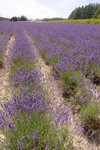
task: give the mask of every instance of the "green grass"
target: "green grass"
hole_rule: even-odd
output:
[[[94,133],[95,137],[97,134],[97,137],[100,132],[100,117],[99,119],[100,113],[100,102],[91,102],[85,105],[84,106],[81,111],[82,111],[82,120],[84,124],[84,129],[86,133],[89,131],[90,131],[88,135],[91,135],[91,133]]]
[[[57,62],[61,60],[61,56],[57,55],[56,55],[52,57],[47,59],[46,62],[46,64],[52,66],[57,63]]]
[[[90,91],[88,91],[83,85],[81,88],[80,83],[80,76],[81,72],[77,71],[73,71],[69,70],[71,71],[67,71],[64,73],[62,73],[61,78],[62,82],[63,80],[62,86],[64,91],[69,99],[72,103],[73,104],[75,105],[75,109],[74,112],[79,112],[81,114],[82,122],[83,122],[85,126],[84,127],[84,128],[87,132],[90,128],[91,132],[94,131],[96,133],[97,133],[99,129],[100,132],[100,117],[99,119],[100,111],[100,102],[95,102],[95,99],[94,102],[91,102],[91,95]]]
[[[42,50],[39,52],[43,59],[46,57],[47,53],[47,51],[46,50]]]
[[[48,58],[46,59],[46,58],[47,52],[46,50],[43,50],[39,52],[43,59],[45,59],[47,60],[45,60],[47,65],[53,66],[54,64],[61,60],[61,56],[57,55],[53,56],[54,57]]]
[[[85,73],[84,72],[85,76],[86,76],[90,78],[91,80],[92,78],[92,76],[100,76],[100,67],[97,62],[95,63],[89,62],[88,65],[88,67]],[[92,73],[91,71],[92,69]]]
[[[68,92],[70,94],[68,95],[73,95],[77,92],[78,84],[79,86],[80,76],[80,72],[78,71],[73,71],[69,70],[71,71],[67,71],[61,74],[61,79],[63,83],[62,84],[62,85],[64,92]]]
[[[56,43],[56,39],[51,37],[52,38],[49,38],[50,43]]]
[[[89,122],[97,120],[99,116],[99,114],[100,102],[99,105],[96,101],[95,103],[89,103],[83,107],[82,113],[83,119],[87,122]]]
[[[68,150],[73,146],[71,146],[71,142],[69,139],[68,131],[67,128],[58,132],[57,133],[54,126],[50,124],[50,120],[49,119],[45,113],[41,115],[41,113],[37,112],[25,113],[27,112],[25,112],[14,119],[14,121],[15,129],[13,130],[14,129],[7,130],[6,135],[6,145],[8,142],[8,146],[9,150],[15,150],[19,149],[17,148],[18,143],[20,143],[20,147],[22,147],[22,150],[32,150],[32,148],[36,147],[36,150],[44,150],[47,146],[49,150],[52,150],[58,143],[58,147],[57,150],[63,150],[64,144],[65,141],[67,145],[68,143]],[[36,136],[36,141],[33,140],[34,136]],[[64,141],[63,142],[59,144],[62,140],[63,137]],[[24,137],[24,140],[22,140],[22,137]],[[38,131],[37,133],[35,132]]]
[[[4,53],[0,52],[0,68],[4,67],[3,66],[4,61],[3,54]]]
[[[45,21],[42,22],[65,22],[67,23],[70,22],[74,22],[83,23],[87,23],[100,24],[100,19],[99,18],[97,19],[69,19],[59,20]]]
[[[23,67],[24,69],[25,67],[27,71],[28,71],[32,69],[34,69],[34,64],[32,60],[32,62],[28,62],[25,58],[18,57],[20,58],[13,59],[12,61],[11,70],[11,74],[16,74],[17,73],[17,69]]]
[[[3,54],[4,53],[0,52],[0,62],[3,62],[4,61]]]

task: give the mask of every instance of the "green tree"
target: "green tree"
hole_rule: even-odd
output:
[[[11,18],[11,21],[27,21],[28,20],[27,17],[22,15],[21,17],[17,17],[15,16]]]
[[[69,19],[82,19],[91,18],[95,17],[93,18],[98,18],[100,15],[100,4],[96,3],[98,4],[91,4],[84,6],[76,8],[72,11],[68,18]]]
[[[22,15],[20,20],[23,21],[27,21],[27,17]]]
[[[99,6],[94,13],[93,17],[96,18],[100,18],[100,4]]]
[[[18,21],[16,16],[15,16],[11,18],[11,21]]]

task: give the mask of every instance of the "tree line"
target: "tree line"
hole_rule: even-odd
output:
[[[81,19],[96,18],[100,18],[100,4],[96,3],[98,4],[91,4],[84,6],[76,8],[72,11],[68,18],[69,19]]]
[[[21,17],[17,17],[15,16],[10,19],[12,21],[27,21],[28,20],[27,17],[22,15]]]

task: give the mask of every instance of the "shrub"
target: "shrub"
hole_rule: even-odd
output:
[[[61,79],[63,82],[62,87],[65,87],[63,88],[64,92],[68,93],[68,95],[73,95],[74,96],[76,94],[79,83],[80,77],[80,72],[78,71],[73,71],[69,70],[71,71],[67,71],[63,73],[62,72]]]
[[[56,63],[61,60],[61,56],[57,55],[56,55],[52,57],[47,59],[46,62],[46,64],[52,66]]]
[[[0,53],[0,67],[1,69],[3,67],[3,63],[4,59],[3,60],[3,55],[4,54]]]
[[[92,129],[97,130],[99,129],[100,131],[100,120],[99,116],[100,112],[99,107],[100,109],[100,103],[94,102],[93,103],[89,102],[86,106],[85,104],[82,111],[82,116],[84,124],[84,126],[85,130],[89,130],[87,129],[94,130]]]
[[[66,127],[66,129],[59,132],[58,132],[54,129],[53,125],[50,125],[50,123],[48,119],[47,118],[45,112],[42,116],[40,112],[35,112],[27,113],[25,112],[14,119],[14,124],[15,128],[7,131],[7,135],[6,143],[8,143],[8,146],[9,150],[15,150],[19,149],[28,150],[32,150],[33,148],[37,148],[35,149],[39,150],[47,148],[50,150],[51,150],[56,147],[57,150],[62,149],[63,149],[65,139],[66,141],[66,143],[70,144],[70,147],[72,147],[70,142],[69,141],[69,137],[68,132]],[[68,149],[70,149],[69,147]]]
[[[20,67],[21,68],[22,67],[27,69],[25,70],[30,70],[34,68],[34,63],[32,62],[27,62],[29,61],[24,58],[19,57],[15,59],[13,59],[11,69],[11,74],[13,74],[17,73],[17,69]]]

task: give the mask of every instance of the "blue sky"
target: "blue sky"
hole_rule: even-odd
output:
[[[99,0],[0,0],[0,16],[6,17],[19,16],[24,15],[28,17],[29,18],[38,19],[36,18],[41,18],[62,17],[67,18],[73,9],[80,6],[89,4],[90,3],[99,3]]]

